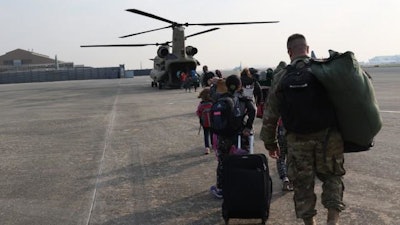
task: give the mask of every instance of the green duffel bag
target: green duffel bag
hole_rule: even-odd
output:
[[[338,121],[339,131],[340,129],[345,145],[345,152],[355,152],[368,150],[373,144],[373,140],[382,127],[382,120],[379,111],[379,107],[375,97],[375,93],[372,85],[370,76],[362,69],[352,52],[339,53],[330,50],[330,58],[321,60],[311,60],[311,69],[313,73],[326,89],[334,105]]]

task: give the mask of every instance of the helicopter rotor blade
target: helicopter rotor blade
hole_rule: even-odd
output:
[[[260,21],[256,22],[231,22],[213,23],[187,23],[183,25],[188,26],[193,25],[204,26],[215,26],[232,25],[241,25],[254,24],[258,24],[275,23],[279,23],[279,21]]]
[[[185,39],[191,37],[205,33],[213,31],[220,29],[221,28],[213,28],[211,29],[210,29],[196,33],[186,36],[185,35]]]
[[[170,42],[166,42],[164,43],[160,43],[144,44],[116,44],[100,45],[81,45],[80,47],[84,48],[85,47],[140,47],[153,45],[157,46],[164,45],[169,45]]]
[[[132,36],[146,33],[160,30],[168,28],[172,28],[176,27],[196,25],[199,26],[214,26],[235,25],[239,25],[260,24],[273,23],[277,23],[280,21],[265,21],[245,22],[231,22],[211,23],[183,23],[185,24],[175,22],[158,16],[150,13],[135,9],[127,9],[126,11],[130,12],[144,16],[159,20],[165,22],[170,23],[171,25],[164,27],[136,33],[122,36],[119,38],[124,38]]]
[[[165,22],[169,23],[173,25],[177,23],[170,20],[154,15],[140,10],[134,9],[128,9],[125,11],[127,11],[141,15],[149,17],[155,19]]]
[[[137,35],[151,32],[164,29],[169,28],[170,28],[173,26],[171,25],[164,27],[150,30],[136,33],[131,34],[122,36],[118,38],[124,38],[133,36]]]

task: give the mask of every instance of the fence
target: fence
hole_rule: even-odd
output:
[[[0,84],[19,83],[43,82],[74,80],[102,79],[113,79],[120,78],[122,73],[124,74],[120,67],[93,68],[79,67],[71,68],[59,70],[28,71],[12,72],[4,72],[0,73]]]

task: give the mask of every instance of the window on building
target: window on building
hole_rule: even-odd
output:
[[[3,65],[13,65],[13,60],[4,60],[3,63]]]
[[[21,66],[22,65],[22,61],[18,59],[14,59],[16,60],[13,60],[13,66]]]
[[[32,59],[23,59],[22,62],[23,65],[30,64],[32,64]]]

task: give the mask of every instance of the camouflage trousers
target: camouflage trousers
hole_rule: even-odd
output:
[[[340,211],[344,210],[345,206],[343,202],[343,197],[344,185],[342,180],[345,173],[344,167],[343,142],[341,135],[336,129],[327,129],[319,132],[308,134],[296,134],[288,132],[287,136],[288,150],[288,175],[294,186],[294,198],[296,214],[297,218],[308,218],[313,216],[317,213],[315,209],[317,196],[314,191],[315,181],[315,177],[322,181],[322,188],[321,201],[325,208],[334,208]]]

